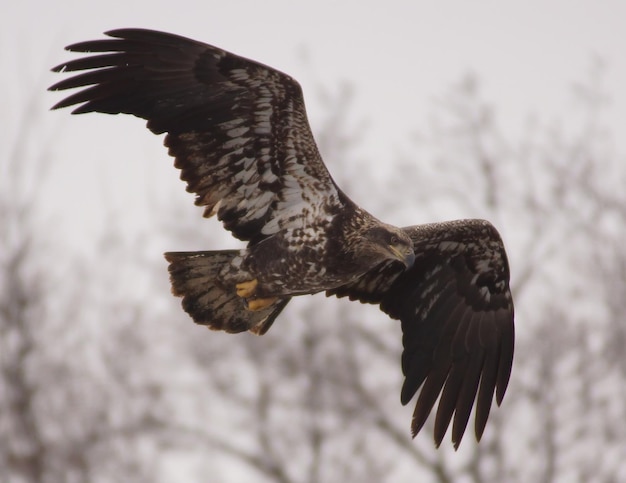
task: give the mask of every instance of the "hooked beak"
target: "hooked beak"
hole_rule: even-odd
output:
[[[415,255],[412,248],[408,248],[405,252],[401,251],[395,247],[391,246],[390,250],[394,256],[396,258],[404,264],[407,269],[412,267],[415,261]]]

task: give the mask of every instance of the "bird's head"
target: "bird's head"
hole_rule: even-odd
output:
[[[366,230],[363,238],[360,243],[361,255],[372,259],[372,263],[379,263],[391,259],[401,261],[407,269],[413,265],[415,258],[413,243],[411,239],[405,231],[399,228],[381,223]]]

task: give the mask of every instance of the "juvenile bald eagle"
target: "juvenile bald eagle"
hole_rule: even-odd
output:
[[[458,447],[476,400],[475,434],[479,441],[485,427],[494,395],[500,405],[507,387],[512,364],[514,341],[513,309],[506,252],[495,228],[485,220],[464,220],[400,228],[383,223],[352,202],[334,182],[321,159],[308,123],[301,88],[293,78],[264,65],[184,37],[142,29],[123,29],[106,32],[110,38],[78,43],[66,48],[71,51],[97,53],[56,66],[54,72],[87,71],[53,85],[50,91],[86,87],[56,104],[53,109],[79,104],[72,113],[128,113],[147,120],[147,127],[155,134],[167,133],[165,143],[190,191],[207,218],[216,215],[236,238],[249,242],[244,250],[167,253],[173,293],[182,297],[182,305],[196,323],[218,330],[264,334],[293,296],[320,292],[379,305],[382,311],[402,322],[403,338],[402,368],[405,378],[400,401],[406,405],[421,388],[411,424],[413,437],[422,427],[440,395],[435,424],[435,441],[438,447],[451,421],[453,446]]]

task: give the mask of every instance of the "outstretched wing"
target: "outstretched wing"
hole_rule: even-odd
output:
[[[473,405],[476,400],[475,433],[479,441],[488,418],[494,394],[499,405],[504,397],[511,371],[514,347],[513,303],[509,285],[509,270],[506,254],[500,236],[490,223],[482,220],[461,220],[404,228],[414,242],[416,258],[414,265],[405,272],[400,264],[392,263],[375,268],[351,284],[329,291],[328,295],[347,296],[352,300],[380,304],[381,309],[392,317],[401,320],[403,340],[402,370],[406,378],[401,393],[401,402],[406,405],[421,388],[413,416],[412,427],[413,437],[422,427],[440,395],[435,422],[435,443],[440,444],[452,420],[452,440],[456,449],[462,439]]]
[[[276,70],[209,45],[171,34],[141,29],[123,29],[106,32],[111,39],[82,42],[67,47],[69,51],[99,53],[62,64],[52,69],[57,72],[88,71],[57,83],[50,90],[86,87],[56,104],[53,109],[79,104],[73,113],[99,112],[131,114],[146,119],[148,128],[157,134],[168,132],[165,142],[190,192],[196,193],[196,205],[205,206],[205,216],[216,215],[237,238],[254,243],[282,229],[312,226],[341,204],[337,188],[322,161],[309,127],[300,86],[294,79]]]

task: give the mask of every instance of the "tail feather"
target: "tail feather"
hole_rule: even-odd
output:
[[[226,250],[222,251],[190,252],[169,252],[164,255],[168,262],[173,294],[183,298],[182,303],[183,309],[191,316],[195,323],[207,326],[211,329],[235,333],[249,330],[258,335],[263,335],[270,327],[275,319],[289,301],[290,297],[280,299],[269,307],[258,311],[250,311],[246,309],[245,301],[237,295],[234,283],[224,280],[225,269],[240,252],[236,250]]]

